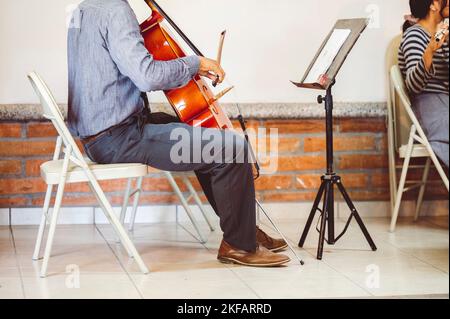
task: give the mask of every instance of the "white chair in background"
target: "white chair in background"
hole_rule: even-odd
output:
[[[44,202],[43,213],[36,243],[33,259],[38,260],[46,225],[49,221],[49,228],[40,276],[45,278],[51,253],[54,236],[66,183],[74,183],[87,182],[112,226],[130,257],[134,258],[143,274],[147,274],[149,271],[114,211],[98,182],[100,180],[131,179],[138,178],[138,184],[142,182],[142,178],[147,175],[148,169],[146,165],[138,164],[124,164],[102,165],[88,162],[83,156],[65,123],[62,115],[50,91],[38,74],[31,72],[28,77],[43,107],[44,117],[50,120],[59,134],[53,160],[41,165],[41,175],[48,186]],[[53,189],[57,184],[57,191],[54,206],[50,215],[49,210]],[[59,160],[61,153],[65,154],[63,160]]]
[[[435,166],[448,191],[449,189],[449,180],[442,166],[432,148],[411,107],[411,102],[407,92],[403,77],[400,69],[398,65],[393,65],[390,70],[390,85],[389,122],[389,147],[391,186],[396,190],[397,180],[394,150],[397,150],[400,157],[404,159],[401,175],[397,190],[394,196],[394,201],[390,229],[391,233],[395,231],[397,221],[402,198],[404,192],[420,187],[419,193],[416,205],[415,219],[418,219],[429,174],[431,163]],[[427,160],[421,182],[405,188],[407,174],[410,167],[410,159],[416,157],[426,157]],[[409,134],[407,144],[401,143],[399,131],[406,127],[409,127]]]

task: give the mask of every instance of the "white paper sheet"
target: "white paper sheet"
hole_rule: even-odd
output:
[[[351,29],[335,29],[317,59],[316,62],[311,69],[308,75],[304,81],[304,83],[320,83],[320,78],[327,72],[339,51],[351,33]]]

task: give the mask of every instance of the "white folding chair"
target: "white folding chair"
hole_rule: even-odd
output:
[[[391,122],[394,126],[391,133],[394,138],[393,142],[397,149],[400,157],[404,159],[401,175],[397,191],[394,198],[395,202],[393,208],[390,230],[391,232],[395,231],[397,221],[403,193],[411,190],[420,187],[419,193],[416,205],[415,219],[417,220],[419,216],[430,168],[432,162],[436,168],[446,187],[449,191],[449,180],[442,166],[432,148],[411,107],[411,102],[407,92],[402,73],[398,65],[393,65],[390,71],[390,116],[393,117]],[[405,188],[407,174],[410,167],[410,160],[415,157],[428,157],[421,182]],[[407,144],[399,143],[396,132],[400,129],[399,125],[404,126],[409,126],[409,135]],[[396,178],[395,167],[391,177],[391,185],[396,186]],[[395,158],[391,158],[393,165],[395,165]]]
[[[390,192],[391,215],[394,210],[396,194],[397,194],[397,171],[399,167],[396,164],[396,160],[398,155],[399,147],[408,143],[411,123],[402,108],[397,106],[399,103],[394,104],[392,93],[387,100],[388,108],[387,124],[388,132],[387,136],[388,138],[389,172]],[[402,39],[402,34],[398,35],[391,41],[387,50],[386,59],[386,74],[387,92],[391,92],[391,84],[390,73],[392,66],[397,65],[398,63],[398,53],[400,44]],[[397,107],[393,108],[395,104]]]
[[[33,259],[38,260],[46,225],[49,221],[50,223],[40,276],[45,277],[47,273],[48,263],[50,258],[54,236],[63,197],[65,185],[71,183],[87,182],[112,226],[130,257],[134,258],[143,274],[147,274],[149,271],[113,210],[98,181],[103,180],[127,179],[137,178],[141,183],[143,177],[147,175],[148,169],[146,165],[138,164],[125,164],[101,165],[86,161],[71,135],[65,123],[62,115],[49,89],[37,73],[31,72],[28,77],[43,107],[44,117],[50,120],[59,134],[53,160],[45,163],[41,167],[41,175],[48,186],[44,202],[43,213],[38,233]],[[49,209],[54,185],[58,186],[54,205],[51,215]],[[60,160],[60,154],[64,152],[64,159]]]

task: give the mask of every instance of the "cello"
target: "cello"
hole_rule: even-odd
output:
[[[199,126],[208,128],[229,129],[233,129],[233,125],[225,112],[218,103],[218,99],[230,91],[232,88],[227,89],[215,96],[205,81],[200,75],[196,75],[185,87],[164,91],[165,95],[181,122],[194,126]],[[161,24],[163,21],[167,21],[180,36],[188,45],[196,55],[203,57],[203,54],[198,49],[154,0],[144,0],[152,11],[152,16],[140,25],[141,33],[144,39],[145,46],[156,60],[165,61],[181,58],[187,56],[181,47]],[[225,33],[223,31],[219,53],[219,61],[221,54],[221,50]],[[214,80],[213,86],[218,83]]]
[[[207,128],[226,129],[234,129],[233,125],[223,109],[217,101],[234,87],[226,89],[215,96],[203,78],[196,74],[185,87],[164,91],[165,96],[180,120],[182,122],[192,126],[199,126]],[[156,60],[166,61],[188,56],[181,47],[161,24],[164,21],[168,22],[171,26],[186,43],[197,56],[205,57],[200,51],[175,23],[154,0],[144,0],[152,11],[152,16],[140,25],[141,33],[143,37],[145,46]],[[251,146],[249,148],[250,154],[254,162],[254,175],[256,180],[260,175],[260,168],[253,150]],[[249,141],[245,121],[239,110],[238,121],[248,143]],[[225,34],[225,30],[221,35],[217,60],[220,63]],[[213,86],[217,85],[218,78],[213,82]]]

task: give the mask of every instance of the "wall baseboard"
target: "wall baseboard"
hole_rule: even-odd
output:
[[[136,223],[167,223],[179,221],[184,222],[189,221],[182,206],[174,205],[167,205],[163,206],[142,206],[138,208]],[[108,222],[100,208],[90,207],[64,207],[61,211],[59,220],[59,224],[107,224]],[[41,217],[41,208],[12,208],[10,209],[0,209],[0,226],[38,225]],[[264,205],[266,209],[272,216],[278,220],[289,219],[306,219],[311,209],[311,203],[270,203]],[[354,202],[361,216],[366,218],[373,217],[390,217],[390,203],[385,201],[377,202]],[[421,216],[448,216],[449,212],[449,202],[445,200],[437,201],[425,201],[423,205]],[[415,201],[405,201],[402,205],[400,216],[413,216],[415,209]],[[335,209],[337,217],[345,217],[350,213],[344,202],[338,202]],[[192,206],[192,210],[195,216],[200,221],[204,221],[198,207]],[[212,219],[217,218],[210,206],[206,206],[210,216]],[[131,214],[131,208],[128,208],[126,223],[129,219]],[[120,207],[114,208],[116,214],[120,214]]]

